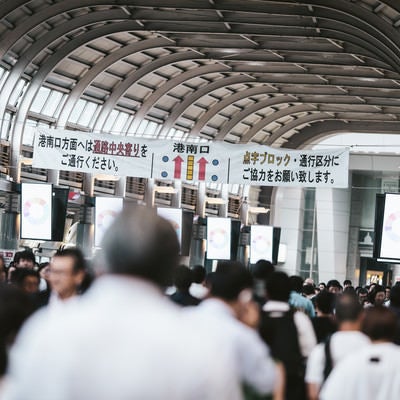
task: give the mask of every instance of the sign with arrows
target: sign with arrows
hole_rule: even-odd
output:
[[[162,140],[100,134],[89,134],[83,132],[38,128],[35,134],[33,167],[84,172],[95,174],[138,177],[199,182],[227,183],[269,186],[335,187],[343,188],[348,186],[348,174],[349,148],[339,148],[331,150],[292,150],[269,147],[251,143],[247,144],[232,144],[224,142],[203,142],[193,143],[170,140]]]

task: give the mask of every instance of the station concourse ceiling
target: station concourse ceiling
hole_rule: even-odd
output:
[[[173,137],[173,132],[183,132],[186,139],[224,140],[231,143],[253,142],[276,147],[300,148],[324,136],[342,132],[400,133],[400,0],[312,0],[306,1],[220,0],[0,0],[0,66],[5,72],[0,87],[0,114],[4,126],[6,112],[12,114],[14,121],[7,133],[15,159],[20,150],[27,118],[40,118],[34,106],[43,87],[62,93],[57,113],[46,119],[52,127],[109,133],[109,119],[120,111],[131,118],[112,133],[134,136],[145,120],[155,122],[159,127],[152,136],[160,138]],[[72,118],[82,101],[95,105],[89,126],[81,126]],[[23,91],[16,97],[21,80],[25,82]]]

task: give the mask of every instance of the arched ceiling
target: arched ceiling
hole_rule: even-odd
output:
[[[348,130],[380,133],[400,131],[400,2],[396,0],[284,0],[274,1],[252,0],[92,0],[0,0],[0,66],[10,71],[0,87],[0,117],[10,110],[16,118],[9,136],[15,152],[19,152],[25,124],[40,88],[46,86],[67,94],[53,123],[56,127],[77,128],[69,119],[81,98],[101,105],[91,129],[97,132],[106,132],[106,122],[113,110],[121,110],[133,116],[129,132],[134,133],[146,118],[161,124],[160,137],[165,137],[170,129],[177,128],[195,137],[241,143],[254,142],[275,146],[294,148],[303,146],[322,136]],[[28,82],[22,96],[15,105],[11,102],[22,78]]]

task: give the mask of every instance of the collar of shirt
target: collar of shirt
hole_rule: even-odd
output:
[[[262,309],[264,310],[262,311],[288,311],[290,308],[288,303],[287,302],[271,300],[268,300],[264,305]]]

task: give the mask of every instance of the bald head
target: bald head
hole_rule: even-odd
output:
[[[178,264],[179,256],[179,243],[175,231],[170,222],[156,215],[154,211],[143,207],[134,207],[123,211],[118,215],[105,234],[102,241],[102,247],[107,269],[109,273],[137,276],[151,281],[161,286],[170,284],[173,269]]]

